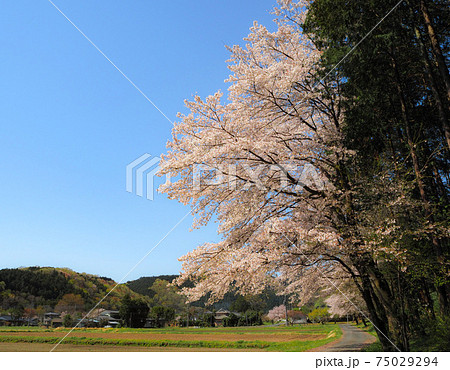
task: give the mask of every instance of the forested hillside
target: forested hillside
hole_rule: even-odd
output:
[[[137,293],[148,296],[151,298],[155,295],[154,291],[150,289],[154,282],[158,279],[170,282],[179,276],[177,275],[160,275],[158,276],[142,277],[136,280],[126,282],[126,284],[131,290]]]
[[[42,307],[46,310],[53,310],[63,303],[64,299],[68,295],[75,296],[82,305],[84,310],[89,310],[115,286],[116,282],[109,278],[83,273],[78,273],[67,268],[39,267],[30,267],[15,269],[0,269],[0,312],[20,311],[26,308],[33,308]],[[99,307],[109,309],[118,309],[122,298],[128,293],[133,298],[143,298],[151,305],[156,292],[152,289],[157,280],[171,282],[179,275],[161,275],[157,276],[143,277],[118,286]],[[283,303],[284,297],[277,296],[274,291],[266,289],[263,293],[245,297],[245,301],[248,306],[259,311],[266,312],[272,308]],[[241,295],[230,292],[212,305],[207,304],[208,296],[204,297],[198,301],[191,304],[193,306],[212,309],[233,308],[233,304],[242,303],[243,299]],[[158,289],[166,289],[160,285]]]
[[[270,310],[270,309],[283,303],[284,297],[276,295],[274,291],[270,289],[266,289],[260,294],[254,295],[246,297],[246,301],[248,301],[250,306],[259,311],[266,312]],[[135,292],[153,298],[156,292],[151,288],[156,281],[157,280],[162,280],[171,282],[179,276],[177,275],[158,275],[160,276],[143,277],[126,283],[127,287],[128,287]],[[198,307],[205,307],[217,309],[223,308],[228,309],[233,306],[234,303],[240,301],[241,295],[231,292],[229,292],[221,299],[210,305],[206,304],[210,296],[203,297],[197,301],[190,304],[190,305]],[[189,282],[187,282],[183,285],[190,286]]]
[[[112,279],[84,273],[78,273],[67,268],[37,267],[28,267],[30,268],[10,269],[4,269],[0,270],[0,310],[5,311],[15,308],[34,308],[40,306],[47,307],[47,309],[54,308],[65,294],[70,294],[79,295],[84,303],[86,309],[90,308],[98,302],[116,284]],[[141,296],[124,285],[119,285],[104,301],[101,306],[105,308],[117,308],[122,297],[128,293],[134,297]]]

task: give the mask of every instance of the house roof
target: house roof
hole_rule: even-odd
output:
[[[292,310],[288,311],[288,317],[296,319],[307,319],[307,315],[300,311],[295,310]]]
[[[228,317],[228,315],[224,314],[219,314],[221,315],[216,315],[215,318],[217,320],[221,320]]]
[[[225,309],[218,309],[220,310],[216,311],[216,314],[228,314],[231,312]]]
[[[117,310],[103,310],[105,311],[101,311],[100,314],[100,315],[104,315],[119,314],[119,311]]]
[[[59,317],[60,315],[59,313],[51,312],[47,312],[49,313],[45,313],[44,316],[52,316]]]

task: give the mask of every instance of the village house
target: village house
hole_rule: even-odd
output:
[[[58,327],[62,326],[63,321],[60,313],[50,312],[44,314],[43,324],[47,327]]]
[[[5,316],[0,316],[0,326],[11,326],[20,325],[21,322],[20,319],[13,318],[11,315],[3,315]]]
[[[231,312],[227,310],[223,309],[219,309],[219,310],[215,312],[214,318],[215,322],[215,326],[222,326],[223,324],[224,319],[230,316],[231,314]]]
[[[106,326],[116,327],[120,325],[121,325],[122,321],[120,317],[119,311],[113,310],[104,310],[100,312],[96,319],[101,325],[106,324]]]
[[[289,310],[288,313],[288,319],[291,324],[305,324],[308,322],[308,318],[307,315],[300,311],[296,310]]]
[[[240,317],[242,316],[241,313],[236,312],[232,312],[228,310],[224,309],[220,309],[214,313],[214,320],[215,326],[223,326],[224,322],[224,319],[230,317],[231,315],[235,315],[236,317]],[[206,312],[209,313],[213,313],[211,312]]]

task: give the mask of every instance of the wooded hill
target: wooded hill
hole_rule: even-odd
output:
[[[27,308],[26,307],[34,308],[38,306],[53,308],[64,295],[69,294],[80,295],[84,302],[86,309],[91,308],[109,291],[116,285],[115,281],[109,278],[85,273],[79,273],[67,268],[39,267],[26,267],[28,268],[8,269],[4,269],[0,270],[0,310],[7,310],[17,307]],[[127,293],[132,297],[143,297],[130,289],[126,285],[121,284],[109,295],[101,305],[104,308],[115,309],[119,307],[120,301]]]
[[[13,309],[34,308],[41,306],[52,311],[65,294],[80,295],[84,303],[84,310],[89,310],[115,286],[116,282],[110,278],[84,273],[79,273],[67,268],[39,267],[28,267],[15,269],[0,269],[0,311],[8,312]],[[118,286],[101,304],[99,308],[118,309],[122,298],[128,293],[133,298],[141,298],[151,305],[155,293],[151,288],[158,279],[170,282],[175,279],[178,275],[161,275],[157,276],[143,277]],[[249,307],[258,311],[266,312],[272,308],[283,303],[283,297],[277,296],[274,291],[266,289],[263,293],[249,297],[245,297]],[[193,306],[212,309],[224,308],[229,310],[235,302],[242,302],[242,296],[234,293],[227,293],[224,298],[216,302],[211,306],[207,304],[208,296],[190,305]]]
[[[133,291],[140,294],[153,298],[155,292],[150,288],[154,284],[157,279],[163,280],[168,282],[172,282],[179,275],[160,275],[158,276],[142,277],[138,279],[126,282],[126,286]]]
[[[273,290],[269,289],[265,289],[263,293],[246,297],[246,300],[251,308],[259,311],[266,312],[274,307],[283,303],[284,297],[277,296]],[[136,280],[130,281],[126,283],[127,287],[137,293],[153,298],[156,293],[152,290],[152,286],[157,279],[172,282],[179,275],[160,275],[158,276],[142,277]],[[236,293],[228,292],[223,298],[212,305],[208,305],[207,303],[209,295],[203,297],[199,300],[189,305],[193,306],[212,309],[221,309],[219,308],[229,309],[233,307],[233,303],[242,301],[242,296]],[[190,283],[186,283],[187,287]]]

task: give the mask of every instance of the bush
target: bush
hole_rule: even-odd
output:
[[[68,327],[73,327],[74,323],[74,321],[70,314],[68,314],[64,316],[63,321],[63,326],[67,328]]]
[[[248,310],[239,317],[232,313],[231,312],[230,316],[224,319],[223,324],[224,327],[247,326],[255,326],[263,324],[261,316],[261,313],[253,310]]]
[[[132,299],[128,294],[122,299],[119,313],[120,311],[120,316],[126,326],[134,328],[144,327],[148,315],[149,309],[148,305],[143,301],[139,299]]]
[[[429,320],[425,322],[426,327],[424,335],[416,334],[414,339],[411,342],[411,346],[413,351],[450,351],[450,337],[449,333],[450,321],[450,317],[441,317],[437,316],[435,320]]]
[[[215,325],[214,314],[204,314],[201,318],[200,323],[199,321],[199,326],[204,327],[214,327]]]
[[[316,308],[308,314],[308,318],[312,321],[315,322],[319,322],[322,324],[326,321],[327,321],[330,315],[327,308],[325,307],[321,307],[323,308]]]
[[[173,321],[175,317],[175,311],[173,308],[169,307],[157,306],[155,306],[151,309],[149,317],[153,319],[156,327],[163,327],[167,324]]]
[[[232,313],[228,317],[224,318],[223,322],[223,326],[226,327],[234,327],[239,325],[239,317]]]
[[[259,312],[252,310],[247,310],[239,319],[239,326],[254,326],[261,325],[263,324],[261,316],[263,316]]]

